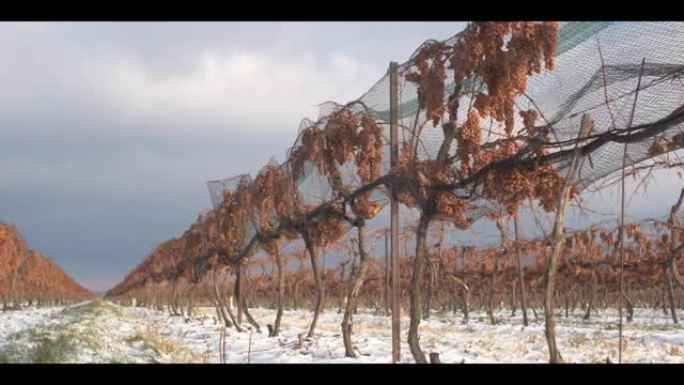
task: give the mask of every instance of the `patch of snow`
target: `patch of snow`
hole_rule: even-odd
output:
[[[196,315],[190,319],[146,308],[126,307],[105,303],[97,313],[88,314],[78,310],[88,306],[78,305],[65,308],[27,309],[0,314],[0,351],[28,329],[56,332],[68,331],[78,336],[90,335],[82,340],[72,362],[219,362],[219,342],[221,330],[225,330],[225,358],[228,363],[341,363],[391,363],[391,318],[361,309],[353,318],[353,339],[357,358],[345,358],[340,326],[343,315],[335,310],[326,310],[320,317],[314,338],[299,340],[299,334],[306,335],[313,313],[307,310],[284,310],[279,337],[269,337],[265,325],[274,321],[275,310],[258,308],[249,310],[262,327],[260,332],[249,330],[238,332],[233,328],[226,328],[217,320],[214,308],[196,308]],[[433,312],[430,319],[421,321],[419,332],[421,345],[425,353],[437,352],[444,363],[546,363],[548,358],[543,319],[536,319],[529,310],[530,326],[523,327],[521,311],[512,317],[509,310],[502,309],[495,313],[497,324],[492,326],[485,312],[471,311],[469,324],[461,324],[462,315],[449,312]],[[623,323],[623,362],[664,363],[684,363],[684,327],[675,324],[659,309],[635,309],[634,321]],[[557,339],[565,362],[590,363],[604,363],[608,357],[613,362],[617,362],[618,349],[617,310],[609,309],[593,313],[590,321],[584,321],[579,310],[565,318],[563,313],[557,317]],[[150,333],[177,348],[169,353],[135,336]],[[402,319],[402,362],[413,362],[406,340],[409,320],[405,315]],[[544,311],[536,310],[540,318]]]

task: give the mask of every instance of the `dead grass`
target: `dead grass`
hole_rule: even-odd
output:
[[[684,350],[681,350],[683,349],[679,347],[674,345],[667,345],[666,348],[666,353],[671,356],[684,356]]]
[[[161,358],[167,358],[176,363],[202,362],[203,357],[180,345],[161,336],[156,327],[148,326],[144,329],[142,329],[132,336],[126,339],[126,342],[130,344],[138,341],[143,342],[146,347],[152,350],[155,354]]]

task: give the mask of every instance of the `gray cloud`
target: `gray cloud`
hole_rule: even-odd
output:
[[[425,38],[445,38],[461,30],[465,23],[0,23],[0,179],[0,219],[16,223],[31,245],[59,263],[79,281],[98,291],[114,284],[161,241],[180,234],[210,203],[204,182],[245,172],[254,173],[274,155],[280,160],[294,140],[300,119],[317,115],[316,105],[326,100],[348,101],[359,96],[385,73],[389,60],[404,61]]]

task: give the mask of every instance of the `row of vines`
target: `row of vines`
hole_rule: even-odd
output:
[[[45,306],[53,304],[64,304],[69,302],[80,301],[90,298],[93,294],[80,285],[51,260],[43,256],[36,250],[29,248],[26,242],[21,236],[14,225],[0,223],[0,294],[3,310],[18,308],[24,305],[32,306],[34,304],[38,306]]]
[[[383,229],[371,231],[366,224],[378,216],[391,197],[420,214],[416,224],[405,231],[406,242],[401,265],[402,302],[406,299],[409,316],[408,343],[416,363],[428,362],[417,335],[420,323],[435,308],[461,309],[466,323],[471,302],[486,310],[494,324],[494,307],[503,302],[522,310],[543,308],[551,363],[563,361],[555,343],[554,306],[583,304],[588,318],[595,306],[612,306],[622,297],[630,309],[641,303],[668,304],[676,318],[672,279],[681,286],[679,253],[682,235],[675,212],[666,224],[651,226],[658,235],[645,236],[638,225],[610,230],[596,228],[565,234],[563,215],[569,202],[579,199],[587,178],[580,180],[585,161],[608,145],[652,142],[652,156],[664,156],[682,145],[664,134],[684,120],[682,108],[664,111],[664,117],[650,123],[619,128],[594,122],[591,108],[551,121],[528,94],[528,84],[534,76],[554,72],[560,25],[555,22],[476,22],[447,42],[427,41],[400,70],[405,89],[415,88],[418,104],[413,122],[399,124],[402,138],[396,163],[389,165],[388,120],[362,99],[337,107],[317,121],[304,125],[284,164],[269,163],[253,179],[244,174],[224,183],[215,210],[202,214],[182,236],[163,243],[107,295],[113,298],[161,307],[167,302],[173,313],[192,313],[195,297],[212,302],[225,324],[242,331],[243,317],[255,328],[261,327],[249,313],[249,306],[274,306],[277,310],[268,334],[278,336],[284,306],[309,306],[314,310],[307,337],[314,337],[319,316],[325,307],[337,307],[344,315],[341,327],[347,356],[355,357],[352,341],[353,316],[359,304],[389,310],[387,264],[378,263],[375,244],[386,235]],[[556,214],[553,233],[539,240],[524,240],[508,234],[511,223],[517,229],[522,207],[528,201],[534,210]],[[442,239],[453,239],[480,219],[495,222],[501,235],[501,245],[446,247]],[[330,269],[322,261],[326,252],[335,249],[351,257]],[[435,151],[424,150],[431,130],[441,133]],[[315,199],[304,183],[313,180],[324,186]],[[626,285],[620,285],[619,272],[623,271]],[[236,315],[228,298],[236,299]],[[664,77],[677,73],[670,68]],[[435,247],[429,240],[439,237]],[[572,127],[562,133],[561,126]]]

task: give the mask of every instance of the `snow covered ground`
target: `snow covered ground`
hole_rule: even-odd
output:
[[[0,313],[0,361],[19,362],[219,362],[219,340],[221,329],[225,330],[225,356],[228,363],[265,362],[292,363],[368,363],[389,363],[391,359],[391,339],[390,318],[363,311],[354,316],[354,340],[358,358],[345,358],[340,328],[342,315],[330,309],[321,316],[315,338],[299,342],[298,334],[306,334],[312,313],[304,310],[284,311],[280,337],[269,338],[265,325],[274,321],[275,311],[270,309],[252,309],[252,314],[262,326],[261,332],[254,331],[236,332],[234,328],[225,329],[217,322],[214,308],[201,308],[198,316],[190,320],[149,309],[122,307],[106,302],[89,302],[62,308],[30,309]],[[501,309],[496,315],[499,324],[493,326],[484,312],[472,312],[468,325],[461,324],[462,315],[449,312],[433,312],[430,321],[421,321],[420,332],[421,345],[426,353],[438,352],[443,363],[547,362],[547,350],[542,319],[536,320],[530,310],[531,325],[523,328],[521,312],[511,318],[510,311]],[[634,322],[624,324],[623,362],[684,363],[684,327],[674,324],[661,310],[636,309]],[[605,362],[607,358],[616,363],[618,351],[617,310],[609,310],[593,315],[591,321],[582,321],[582,311],[578,310],[568,318],[559,313],[557,331],[560,350],[566,362]],[[402,320],[402,362],[413,362],[406,341],[408,318]]]
[[[23,310],[0,313],[0,362],[83,363],[107,363],[190,362],[199,360],[198,356],[190,350],[168,342],[156,334],[156,330],[147,327],[142,320],[126,316],[122,308],[109,303],[95,302],[85,302],[73,306]]]

